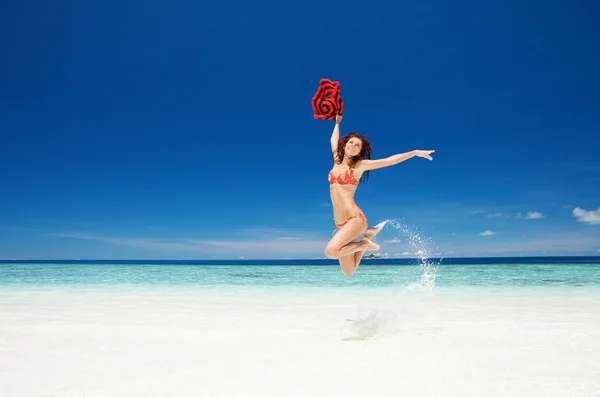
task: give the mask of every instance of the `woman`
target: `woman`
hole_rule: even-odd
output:
[[[338,259],[343,272],[347,276],[353,275],[360,262],[365,251],[372,250],[379,250],[380,247],[370,240],[385,226],[387,220],[371,228],[367,228],[367,219],[354,201],[354,197],[359,180],[367,180],[370,170],[391,166],[416,156],[432,160],[431,154],[434,150],[415,150],[410,152],[394,155],[387,158],[376,160],[370,160],[371,154],[371,147],[367,137],[352,133],[340,139],[339,132],[342,116],[337,114],[330,142],[334,161],[333,169],[329,172],[330,193],[337,230],[325,249],[326,256],[332,259]],[[364,233],[363,238],[359,241],[355,240]]]

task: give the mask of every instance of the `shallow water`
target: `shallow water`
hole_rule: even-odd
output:
[[[399,266],[395,265],[362,265],[354,277],[345,277],[336,266],[207,265],[25,264],[0,265],[0,396],[332,396],[387,396],[408,395],[431,396],[600,396],[600,265],[591,264],[521,264]]]

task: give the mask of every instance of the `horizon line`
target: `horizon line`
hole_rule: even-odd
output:
[[[87,258],[83,259],[79,258],[34,258],[20,259],[12,258],[8,259],[4,258],[0,258],[0,262],[46,261],[142,261],[165,262],[179,261],[183,262],[200,261],[295,261],[293,260],[335,261],[336,259],[318,257],[296,258],[245,258],[227,258],[214,259],[208,258],[184,259],[178,258],[164,259],[137,258],[133,259],[117,258]],[[579,255],[543,255],[501,256],[437,256],[427,257],[415,256],[393,257],[363,258],[363,260],[422,260],[464,259],[496,259],[535,258],[600,258],[600,255],[592,255],[583,254]]]

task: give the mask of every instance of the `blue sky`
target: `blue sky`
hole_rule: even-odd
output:
[[[528,1],[292,2],[186,2],[111,0],[100,2],[9,2],[0,17],[3,82],[0,92],[0,259],[163,259],[320,258],[334,227],[327,174],[331,167],[329,140],[333,122],[313,119],[310,101],[322,77],[340,81],[345,110],[341,134],[354,130],[371,138],[374,159],[421,148],[435,150],[434,161],[415,158],[389,168],[373,171],[369,182],[360,186],[355,199],[372,224],[388,218],[403,223],[409,234],[388,225],[378,237],[384,255],[400,257],[413,256],[419,249],[440,256],[600,255],[600,56],[598,50],[600,5],[593,2]]]

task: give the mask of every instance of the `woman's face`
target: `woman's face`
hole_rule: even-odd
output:
[[[360,152],[362,148],[362,142],[359,138],[353,137],[346,143],[346,145],[344,149],[346,154],[353,157],[358,155]]]

